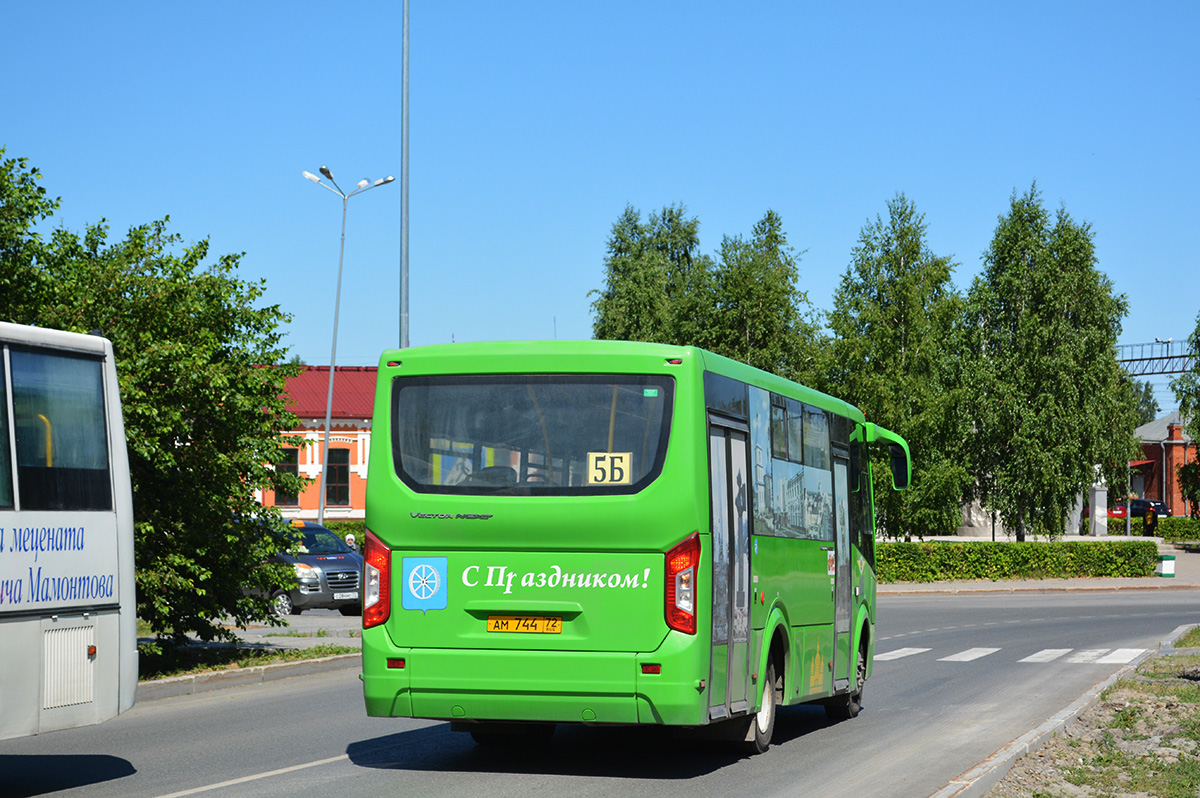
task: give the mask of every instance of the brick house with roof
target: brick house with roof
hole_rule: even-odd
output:
[[[1187,515],[1191,508],[1181,495],[1178,477],[1178,467],[1197,460],[1196,443],[1186,431],[1179,411],[1175,411],[1163,417],[1136,428],[1135,434],[1140,443],[1144,459],[1131,463],[1133,474],[1131,480],[1133,492],[1142,498],[1164,501],[1173,516]]]
[[[325,520],[361,519],[365,517],[365,496],[370,448],[371,427],[377,367],[342,366],[335,370],[329,446],[329,472],[327,476]],[[259,501],[265,505],[279,507],[283,517],[316,520],[318,513],[325,412],[328,393],[329,366],[303,366],[300,374],[286,380],[287,408],[298,416],[298,425],[283,435],[295,446],[285,445],[286,458],[275,466],[312,479],[298,496],[279,495],[274,491],[260,491]]]

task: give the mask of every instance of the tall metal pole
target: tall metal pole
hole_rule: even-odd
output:
[[[323,183],[319,177],[307,171],[302,172],[303,176],[339,196],[343,201],[343,211],[333,326],[332,344],[322,451],[318,519],[318,524],[323,524],[326,501],[329,445],[336,359],[337,338],[339,322],[340,301],[344,256],[344,246],[348,199],[353,196],[376,187],[393,182],[395,177],[391,176],[377,180],[373,183],[365,179],[359,182],[356,189],[348,193],[341,190],[327,166],[321,166],[319,172],[330,181],[332,187]]]
[[[402,133],[401,146],[402,150],[401,179],[401,264],[400,287],[400,348],[409,347],[409,206],[409,101],[408,97],[409,71],[409,1],[404,0],[403,6],[402,61]]]
[[[338,326],[340,306],[340,294],[342,279],[346,217],[349,196],[343,196],[343,213],[337,282],[335,297],[335,307],[329,377],[322,452],[318,518],[317,523],[323,525],[326,502],[326,492],[328,468],[328,457],[335,370]]]

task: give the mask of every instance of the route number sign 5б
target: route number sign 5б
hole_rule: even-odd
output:
[[[630,466],[633,453],[588,452],[588,484],[595,485],[619,485],[631,483]]]

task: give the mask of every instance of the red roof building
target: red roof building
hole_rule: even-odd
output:
[[[365,493],[370,447],[370,436],[377,367],[337,367],[335,371],[331,418],[325,514],[325,520],[361,519],[365,517]],[[311,478],[311,483],[297,496],[278,495],[273,491],[264,491],[259,498],[266,505],[279,506],[284,517],[316,520],[318,513],[324,427],[330,368],[322,366],[305,366],[299,375],[287,380],[288,409],[299,417],[297,427],[284,433],[295,445],[286,448],[287,457],[275,466]]]
[[[1197,445],[1186,431],[1180,412],[1176,411],[1136,428],[1135,433],[1140,442],[1144,459],[1131,464],[1135,469],[1131,481],[1133,493],[1142,498],[1164,501],[1173,516],[1188,515],[1192,509],[1182,495],[1178,478],[1178,470],[1182,465],[1197,461]]]

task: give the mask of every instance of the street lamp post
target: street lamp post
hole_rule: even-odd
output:
[[[390,176],[371,182],[365,179],[359,181],[355,190],[346,193],[341,190],[327,166],[321,166],[319,172],[331,183],[332,187],[323,182],[321,178],[305,170],[303,176],[341,197],[343,206],[340,249],[336,291],[331,354],[322,453],[318,519],[317,523],[323,525],[326,500],[329,443],[334,382],[342,273],[344,254],[345,228],[348,202],[349,198],[372,188],[392,182],[394,177]]]

